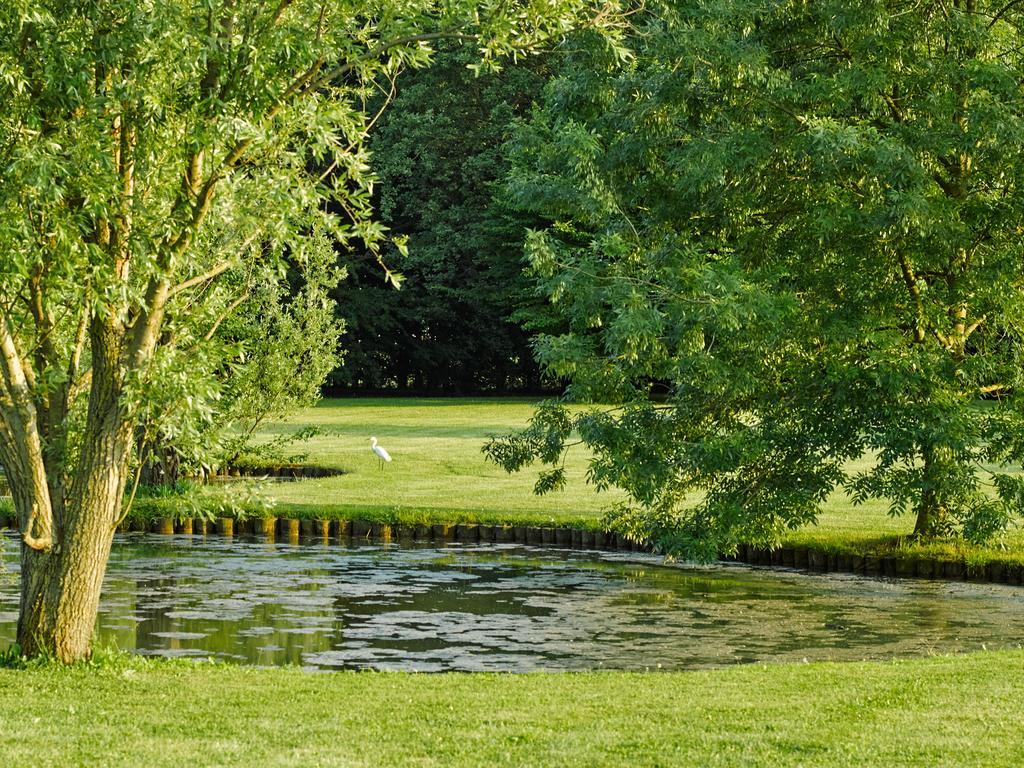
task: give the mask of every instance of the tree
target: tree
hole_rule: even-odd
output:
[[[408,238],[409,255],[401,260],[404,280],[401,293],[390,296],[372,256],[349,262],[353,278],[334,291],[349,329],[347,363],[331,379],[332,384],[380,388],[392,381],[396,387],[468,392],[519,387],[536,382],[538,374],[528,344],[528,337],[513,318],[519,304],[529,293],[523,268],[522,239],[525,227],[534,222],[506,209],[497,188],[508,166],[501,149],[515,118],[528,109],[544,80],[544,57],[536,56],[480,77],[470,70],[473,53],[451,45],[440,52],[432,67],[399,77],[393,101],[371,131],[368,144],[379,181],[378,213],[392,232]]]
[[[431,40],[459,39],[477,46],[483,67],[562,33],[587,11],[583,0],[549,3],[389,0],[351,6],[304,0],[157,3],[5,0],[0,7],[0,248],[0,457],[6,471],[22,530],[22,589],[17,642],[28,656],[46,652],[67,663],[88,656],[101,585],[148,390],[174,360],[184,365],[211,352],[204,333],[187,351],[167,328],[174,316],[212,316],[206,300],[230,268],[304,257],[306,235],[317,225],[340,243],[378,248],[386,234],[370,215],[372,178],[362,144],[368,121],[364,107],[376,78],[429,62]],[[615,27],[614,9],[608,6],[593,23]],[[345,216],[324,213],[328,200],[340,207]]]
[[[981,541],[1000,532],[1024,504],[1024,486],[1006,466],[1020,463],[1024,450],[1021,388],[1024,162],[1022,12],[1015,3],[833,0],[819,3],[722,0],[704,3],[664,3],[649,12],[635,40],[636,58],[623,67],[596,48],[581,51],[547,88],[545,105],[520,134],[511,183],[525,209],[549,216],[549,226],[527,241],[538,284],[572,326],[571,333],[539,339],[542,364],[571,380],[569,399],[608,401],[614,408],[573,413],[557,402],[540,411],[529,431],[489,445],[489,454],[512,470],[539,458],[553,466],[541,476],[540,489],[560,484],[559,462],[573,429],[595,451],[591,479],[625,488],[633,501],[612,513],[617,524],[637,537],[652,537],[668,550],[709,558],[743,540],[771,543],[786,529],[813,522],[823,502],[838,486],[857,503],[884,497],[894,515],[912,509],[918,538],[957,534]]]
[[[161,373],[150,378],[138,429],[136,481],[142,485],[176,487],[184,474],[198,475],[205,469],[223,468],[257,457],[265,463],[288,461],[282,451],[313,434],[307,429],[266,442],[253,440],[255,432],[268,418],[279,418],[318,401],[325,377],[340,362],[339,341],[344,328],[329,293],[345,274],[336,268],[336,255],[328,238],[313,232],[302,260],[286,257],[279,263],[259,263],[226,272],[203,303],[204,313],[168,317],[163,333],[176,337],[175,347],[185,359],[166,358]],[[193,352],[201,345],[207,353],[199,358]]]

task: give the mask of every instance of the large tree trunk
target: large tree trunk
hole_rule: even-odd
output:
[[[88,464],[90,469],[74,487],[65,511],[65,525],[59,536],[60,544],[49,551],[36,551],[24,544],[22,550],[22,590],[17,642],[27,656],[52,655],[63,663],[72,663],[89,657],[103,579],[109,557],[114,527],[122,502],[125,475],[121,435],[112,432],[86,448],[89,455],[83,456],[81,464]]]
[[[115,527],[122,505],[132,432],[120,401],[119,376],[110,358],[96,353],[87,420],[67,500],[59,505],[61,519],[55,519],[54,547],[42,550],[22,545],[22,589],[17,641],[27,656],[51,655],[63,663],[72,663],[89,657],[103,578],[109,557]],[[22,521],[26,520],[28,511],[36,501],[23,473],[16,472],[9,480],[20,489],[15,498]],[[111,348],[95,337],[93,349],[104,350]]]
[[[21,607],[17,638],[23,652],[29,656],[50,655],[65,663],[72,663],[89,657],[103,578],[108,560],[113,534],[112,521],[120,505],[119,486],[102,489],[99,495],[83,498],[79,504],[69,504],[68,525],[63,546],[49,552],[39,552],[23,545]],[[118,482],[113,478],[110,487]]]
[[[923,473],[923,486],[913,536],[920,539],[934,538],[948,533],[949,521],[949,512],[943,491],[944,477],[952,460],[951,451],[945,446],[928,445],[923,448],[922,455],[924,464]]]

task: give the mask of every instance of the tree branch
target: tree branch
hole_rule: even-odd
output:
[[[987,317],[984,315],[965,329],[962,335],[963,341],[966,342],[969,337],[986,321]]]
[[[16,479],[26,486],[31,503],[27,512],[22,538],[26,545],[37,551],[48,551],[53,547],[52,528],[52,508],[36,411],[20,354],[16,345],[8,316],[0,311],[0,363],[8,401],[11,405],[5,419],[13,440],[13,449],[18,460],[17,465],[6,469],[23,475]]]
[[[380,57],[381,55],[394,48],[413,43],[443,40],[460,40],[471,42],[478,40],[478,36],[457,31],[463,27],[453,30],[404,36],[383,42],[369,51],[331,70],[309,85],[313,88],[321,86],[352,71],[361,64]]]
[[[145,454],[144,449],[140,449],[138,462],[132,484],[132,486],[128,500],[124,503],[122,511],[112,526],[112,530],[116,532],[117,528],[121,525],[130,513],[134,503],[141,480],[141,476],[145,462]],[[144,447],[147,441],[142,441]]]
[[[170,297],[195,286],[215,278],[232,267],[234,262],[226,260],[219,263],[209,270],[186,280],[171,288],[169,292]],[[255,238],[250,238],[246,244],[250,243]]]
[[[917,322],[915,325],[915,339],[916,343],[922,343],[925,338],[925,329],[923,325],[923,305],[920,287],[917,283],[917,279],[912,266],[906,256],[901,251],[897,257],[899,262],[902,275],[906,286],[915,304],[917,316]]]
[[[217,319],[204,337],[204,341],[210,341],[221,324],[226,320],[228,316],[251,296],[251,292],[246,292],[228,306]]]
[[[1011,0],[996,13],[991,19],[986,29],[990,29],[1007,13],[1015,7],[1021,4],[1024,0]]]
[[[87,338],[88,324],[90,313],[89,305],[86,303],[82,310],[81,316],[76,331],[74,344],[69,361],[67,375],[69,389],[73,386],[78,374],[85,343]]]
[[[998,383],[980,387],[978,391],[982,394],[990,394],[1006,390],[1010,388],[1007,384]]]

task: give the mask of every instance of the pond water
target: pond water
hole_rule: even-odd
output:
[[[130,535],[116,539],[106,580],[97,629],[99,643],[150,655],[209,657],[261,665],[296,664],[319,669],[495,670],[688,669],[756,662],[874,659],[1018,646],[1024,642],[1024,590],[1010,586],[877,579],[837,575],[809,575],[729,565],[701,568],[664,565],[659,558],[644,555],[551,550],[513,545],[424,547],[387,545],[272,544],[235,539]],[[14,641],[18,596],[16,541],[6,536],[0,568],[0,648]]]

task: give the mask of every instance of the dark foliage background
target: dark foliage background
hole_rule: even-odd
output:
[[[380,181],[376,199],[380,219],[395,233],[408,238],[409,256],[388,252],[384,260],[406,278],[398,292],[387,283],[373,254],[345,258],[348,276],[333,293],[346,326],[344,363],[327,379],[327,393],[389,390],[446,394],[538,390],[542,380],[522,320],[522,309],[538,301],[522,272],[524,230],[534,222],[530,216],[512,211],[500,189],[509,166],[502,149],[516,118],[525,114],[547,80],[546,62],[541,58],[528,59],[494,74],[475,75],[468,67],[470,57],[450,50],[440,53],[436,65],[422,71],[403,73],[396,81],[397,93],[373,130],[369,144]],[[535,305],[528,315],[544,318]]]

